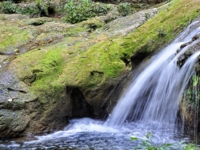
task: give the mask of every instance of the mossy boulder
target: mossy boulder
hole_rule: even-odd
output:
[[[199,16],[200,12],[200,2],[195,0],[189,2],[186,0],[174,0],[156,16],[151,19],[149,18],[155,15],[155,9],[152,9],[152,16],[148,17],[141,17],[142,20],[138,26],[132,28],[133,24],[128,24],[129,20],[124,19],[122,25],[126,24],[126,28],[117,28],[129,32],[117,32],[117,29],[112,35],[106,28],[106,23],[103,17],[96,17],[78,24],[67,24],[55,19],[51,20],[46,18],[38,19],[31,19],[27,18],[17,19],[10,19],[5,15],[0,15],[0,19],[5,19],[1,23],[3,28],[0,29],[4,33],[5,39],[12,32],[11,38],[0,43],[1,72],[0,85],[1,90],[0,95],[4,97],[0,104],[1,108],[0,115],[0,124],[5,132],[0,132],[0,137],[13,137],[27,134],[47,132],[62,128],[67,124],[69,118],[76,117],[99,117],[104,113],[106,108],[110,106],[108,101],[115,99],[117,97],[108,97],[113,89],[121,89],[120,85],[123,78],[126,78],[129,73],[133,69],[145,59],[165,45],[170,42],[195,18]],[[21,121],[16,118],[12,113],[17,114]],[[118,90],[112,94],[119,96]],[[115,26],[110,24],[109,30]],[[108,114],[112,107],[109,107]],[[24,123],[22,126],[20,122]]]

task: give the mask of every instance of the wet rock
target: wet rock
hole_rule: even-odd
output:
[[[140,26],[149,19],[156,15],[158,11],[157,10],[155,7],[154,9],[150,9],[138,12],[134,14],[124,17],[117,19],[114,20],[104,26],[104,28],[108,33],[109,34],[113,34],[115,35],[120,34],[125,35],[130,32],[132,32],[137,28]]]
[[[15,137],[19,135],[19,134],[25,130],[28,125],[29,121],[30,123],[30,118],[21,111],[12,111],[5,109],[1,109],[0,112],[1,119],[0,120],[0,125],[1,137]]]
[[[191,41],[188,42],[181,45],[179,50],[176,52],[178,53],[182,51],[185,51],[185,52],[180,55],[182,56],[179,56],[179,60],[178,63],[180,67],[184,64],[187,59],[188,58],[193,54],[198,51],[199,51],[200,43],[200,34],[195,35],[197,36],[192,37]],[[185,50],[185,48],[187,48],[186,52]],[[190,46],[191,45],[193,46]],[[188,46],[190,47],[187,47]]]
[[[22,132],[26,130],[26,129],[29,124],[31,117],[30,119],[29,113],[25,112],[26,107],[26,103],[28,103],[37,99],[37,98],[29,93],[27,92],[29,91],[27,86],[23,83],[15,79],[11,72],[4,72],[4,73],[0,75],[0,126],[0,137],[14,137],[19,136]]]
[[[199,94],[200,84],[199,85],[200,73],[199,67],[200,60],[198,60],[194,67],[195,69],[193,70],[195,70],[189,82],[187,87],[184,92],[183,96],[181,100],[180,109],[180,113],[182,116],[183,121],[184,119],[185,131],[189,133],[192,131],[193,132],[194,128],[198,133],[200,130],[200,123],[199,118],[196,114],[200,113],[199,109],[198,108],[200,107],[199,98],[200,98]],[[180,48],[179,52],[184,51],[180,57],[179,58],[179,66],[182,67],[188,58],[192,55],[200,50],[200,34],[195,35],[197,36],[191,37],[191,41],[188,41],[188,42],[181,45]],[[198,23],[194,25],[196,26],[191,26],[191,30],[200,26],[200,23]]]

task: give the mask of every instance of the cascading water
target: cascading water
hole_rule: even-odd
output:
[[[200,32],[200,28],[198,28],[189,34],[190,25],[187,30],[180,35],[173,43],[168,46],[159,54],[153,58],[147,68],[134,79],[131,84],[126,91],[121,97],[118,103],[111,114],[106,122],[107,125],[114,126],[121,126],[126,120],[131,121],[138,120],[148,122],[152,122],[157,121],[158,124],[166,124],[174,126],[176,121],[179,103],[184,90],[187,85],[190,78],[193,72],[193,68],[196,62],[200,52],[193,54],[181,68],[177,65],[178,57],[191,47],[199,42],[199,40],[192,43],[181,50],[180,51],[180,46],[190,41],[192,37]],[[195,21],[191,26],[196,23]],[[183,36],[188,35],[185,37]]]
[[[193,79],[193,93],[192,93],[195,105],[194,121],[194,140],[196,144],[198,143],[198,139],[197,135],[198,129],[198,113],[199,107],[198,109],[199,105],[199,95],[198,91],[199,91],[197,84],[199,83],[195,83],[196,81],[197,79],[198,81],[198,75],[197,77],[196,72],[194,72]]]
[[[129,140],[130,136],[133,135],[137,137],[144,138],[147,132],[153,133],[155,137],[155,143],[173,143],[180,139],[184,140],[182,135],[175,139],[177,115],[179,107],[179,102],[186,87],[194,71],[194,67],[200,53],[199,51],[195,53],[187,59],[183,65],[177,65],[179,57],[181,56],[194,45],[200,42],[200,40],[191,40],[194,36],[200,33],[200,27],[195,29],[191,32],[191,28],[200,22],[194,22],[171,44],[149,61],[146,68],[132,80],[132,82],[121,97],[113,111],[105,122],[87,118],[71,120],[69,125],[63,130],[48,135],[38,136],[28,141],[22,143],[14,141],[4,141],[4,145],[0,140],[0,149],[25,149],[29,148],[34,149],[74,149],[72,150],[81,149],[87,150],[92,149],[99,150],[104,149],[113,150],[111,149],[126,150],[133,149],[138,143]],[[184,44],[186,46],[180,46]]]

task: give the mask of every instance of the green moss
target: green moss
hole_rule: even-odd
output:
[[[89,34],[86,32],[90,31],[89,32],[98,28],[102,27],[104,24],[104,23],[101,19],[97,18],[92,18],[92,19],[78,23],[76,26],[72,26],[67,29],[66,34],[66,35],[71,36],[80,36],[82,34]]]
[[[3,25],[1,26],[4,26],[0,28],[0,32],[1,36],[0,41],[0,51],[5,51],[10,48],[13,48],[28,41],[28,36],[30,33],[29,31],[25,30],[24,30],[21,28],[16,26],[10,25],[7,23],[2,23]]]
[[[150,54],[154,52],[173,40],[191,21],[199,15],[200,6],[198,2],[194,0],[189,2],[186,0],[174,0],[169,8],[164,10],[154,18],[149,21],[139,28],[134,32],[129,34],[125,37],[118,36],[104,42],[101,42],[95,45],[90,47],[87,52],[83,53],[72,60],[65,68],[62,81],[68,84],[76,85],[81,86],[86,86],[90,87],[90,84],[94,85],[98,85],[100,80],[103,81],[110,79],[119,75],[123,71],[128,69],[125,65],[121,59],[125,54],[127,59],[134,55],[140,50]],[[90,81],[90,73],[93,69],[103,73],[99,80],[96,80],[96,83]],[[66,73],[69,76],[65,76]]]
[[[43,59],[39,61],[37,66],[34,67],[33,72],[34,73],[38,76],[36,76],[36,81],[38,82],[33,83],[34,85],[33,87],[37,89],[42,90],[46,89],[46,87],[44,86],[50,85],[52,84],[54,80],[55,80],[59,77],[59,73],[61,73],[64,65],[63,64],[63,60],[61,56],[60,50],[54,49],[53,50],[49,50],[46,54]]]
[[[120,71],[124,68],[124,64],[116,62],[114,62],[112,63],[107,65],[104,69],[107,70],[107,75],[112,78],[113,77],[117,77],[117,76],[119,72]]]
[[[103,84],[107,81],[119,76],[122,72],[132,69],[123,62],[122,57],[126,57],[130,62],[130,57],[135,55],[139,50],[148,54],[151,54],[173,40],[189,23],[192,20],[199,15],[200,6],[200,2],[195,0],[190,1],[186,0],[174,0],[169,8],[165,9],[155,17],[137,29],[132,33],[129,34],[124,37],[119,36],[108,39],[103,35],[101,40],[95,44],[94,39],[101,39],[100,35],[92,34],[92,39],[84,39],[84,35],[80,35],[83,33],[87,33],[87,25],[82,23],[75,27],[75,26],[67,29],[66,34],[76,35],[78,37],[66,37],[63,42],[47,47],[43,50],[39,51],[35,50],[24,55],[19,60],[23,63],[28,61],[28,69],[23,71],[23,73],[18,73],[29,79],[29,82],[32,81],[31,88],[33,92],[48,93],[47,95],[55,94],[59,95],[66,85],[83,87],[85,88],[94,88]]]
[[[78,27],[72,27],[68,29],[67,28],[66,35],[69,36],[77,36],[81,35],[82,32],[86,32],[86,29],[85,29],[81,27],[77,28]]]
[[[63,69],[65,64],[62,56],[61,51],[63,47],[56,47],[51,45],[40,50],[33,50],[24,54],[24,55],[19,56],[15,61],[17,61],[16,70],[16,73],[20,76],[18,77],[28,85],[32,87],[29,89],[37,95],[45,96],[45,94],[53,97],[57,97],[60,93],[61,89],[63,89],[63,87],[61,84],[57,84],[56,81],[59,77],[59,76]],[[49,98],[40,98],[41,102],[46,103],[48,99]],[[17,72],[17,71],[21,71],[19,70],[23,70],[23,72]]]
[[[147,23],[146,23],[135,31],[135,32],[128,35],[126,40],[124,42],[124,47],[129,55],[131,55],[139,49],[141,49],[144,45],[148,44],[149,46],[147,50],[150,51],[154,51],[158,48],[159,48],[173,40],[190,22],[192,20],[198,16],[200,8],[198,2],[194,1],[187,2],[189,1],[186,0],[178,1],[180,0],[174,0],[169,8],[163,11],[158,15]],[[158,36],[160,30],[164,31],[165,35],[166,36],[162,37]]]

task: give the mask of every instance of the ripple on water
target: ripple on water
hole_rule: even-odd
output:
[[[77,119],[71,120],[69,125],[62,130],[51,134],[40,136],[35,136],[36,140],[16,142],[14,141],[1,144],[4,141],[0,141],[0,149],[5,150],[17,149],[24,150],[38,150],[42,149],[57,150],[63,149],[64,150],[129,150],[134,148],[138,143],[137,141],[131,141],[129,136],[133,136],[145,139],[146,132],[150,132],[155,135],[154,141],[155,143],[164,142],[162,143],[169,142],[173,142],[171,143],[178,141],[174,137],[174,133],[167,128],[167,126],[160,128],[154,124],[138,122],[134,123],[127,123],[122,127],[115,127],[115,128],[103,125],[104,122],[87,118],[82,119]]]

